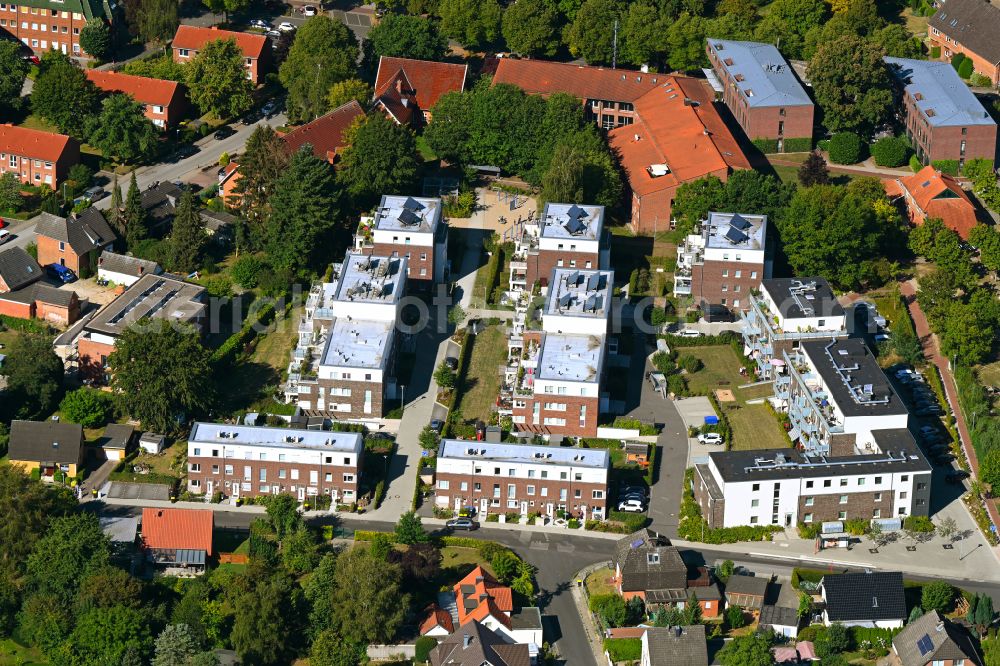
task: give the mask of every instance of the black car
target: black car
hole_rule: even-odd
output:
[[[235,134],[236,130],[229,126],[225,125],[220,128],[215,132],[214,137],[217,141],[218,140],[224,139]]]
[[[470,518],[459,518],[450,520],[446,522],[446,528],[453,530],[463,530],[472,531],[479,528],[478,523]]]
[[[447,357],[444,361],[447,367],[453,371],[457,371],[458,363],[458,359],[453,357]]]
[[[251,125],[255,123],[260,120],[262,116],[256,111],[252,111],[242,118],[241,123],[244,125]]]

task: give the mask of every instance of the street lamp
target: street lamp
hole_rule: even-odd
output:
[[[405,385],[401,385],[401,411],[405,409],[405,391],[406,385],[404,384]]]

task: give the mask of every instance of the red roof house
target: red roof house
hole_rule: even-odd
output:
[[[9,124],[0,124],[0,174],[11,172],[17,175],[23,183],[38,186],[47,185],[55,190],[61,181],[67,177],[69,169],[80,160],[79,142],[69,136],[15,126]]]
[[[510,628],[510,615],[513,610],[513,598],[511,588],[502,585],[481,567],[478,566],[453,587],[458,611],[459,625],[463,625],[471,619],[481,622],[491,615]]]
[[[255,85],[261,82],[271,63],[271,50],[268,37],[262,35],[224,30],[214,27],[206,28],[187,25],[179,25],[172,42],[173,61],[181,63],[190,62],[207,43],[219,40],[233,39],[244,55],[249,78]]]
[[[125,74],[117,72],[89,69],[85,71],[88,79],[100,90],[110,93],[123,93],[129,95],[144,106],[145,115],[158,127],[164,128],[176,125],[187,110],[188,104],[184,86],[177,82]]]
[[[441,608],[436,604],[432,604],[425,609],[427,615],[421,623],[419,630],[421,636],[429,635],[434,636],[444,636],[453,633],[455,629],[453,619],[449,612]]]
[[[937,170],[932,166],[926,166],[915,174],[895,179],[887,179],[883,181],[888,196],[892,199],[902,199],[905,205],[911,222],[916,225],[921,225],[927,218],[940,218],[945,226],[957,232],[963,239],[967,239],[969,232],[977,223],[976,207],[954,178]]]
[[[431,109],[445,93],[463,91],[467,72],[467,65],[382,56],[380,60],[375,83],[374,103],[399,124],[428,123],[431,119]]]
[[[357,101],[353,100],[332,111],[292,130],[282,137],[287,146],[289,152],[295,152],[303,145],[307,143],[312,146],[314,155],[329,162],[333,163],[340,150],[345,146],[344,133],[357,118],[366,116],[364,110]]]
[[[209,558],[213,553],[213,539],[214,515],[212,511],[168,508],[144,508],[141,523],[143,548],[150,551],[204,551]]]

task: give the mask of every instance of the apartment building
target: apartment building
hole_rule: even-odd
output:
[[[200,331],[206,314],[207,306],[205,302],[206,290],[198,285],[188,283],[174,276],[145,274],[110,303],[98,312],[83,326],[75,340],[75,344],[81,376],[95,383],[107,383],[110,379],[107,360],[115,348],[115,343],[124,331],[143,319],[156,320],[162,319],[189,325]]]
[[[967,160],[984,158],[992,162],[995,158],[997,131],[996,123],[949,63],[886,57],[886,62],[897,83],[902,95],[903,121],[917,157],[925,164],[940,160],[955,160],[961,168]]]
[[[774,401],[779,409],[788,413],[792,426],[789,436],[799,448],[811,455],[830,455],[837,456],[860,455],[879,449],[875,432],[886,429],[905,429],[908,424],[908,412],[862,338],[832,338],[828,340],[801,341],[797,350],[783,352],[784,364],[775,368]]]
[[[261,426],[249,426],[199,422],[192,427],[188,443],[188,491],[195,493],[211,495],[218,491],[229,497],[253,497],[265,495],[291,494],[302,502],[319,495],[329,496],[334,502],[351,503],[357,500],[364,452],[363,438],[360,433],[334,432],[307,429]]]
[[[154,125],[161,129],[176,126],[188,112],[190,108],[187,98],[185,86],[179,82],[125,74],[118,72],[89,69],[85,72],[88,79],[99,89],[107,93],[116,93],[127,94],[143,106],[144,114]]]
[[[803,524],[860,519],[898,518],[913,515],[928,515],[929,510],[932,469],[907,429],[886,427],[874,431],[873,450],[863,455],[835,456],[806,453],[792,449],[717,452],[709,454],[707,462],[695,464],[694,494],[710,527],[725,527],[747,525],[776,525],[787,527]]]
[[[0,125],[0,174],[11,172],[18,176],[22,183],[37,186],[46,185],[55,190],[68,175],[69,169],[80,161],[80,147],[78,141],[69,136],[14,126],[8,123]]]
[[[268,37],[258,34],[224,30],[214,27],[199,27],[188,25],[179,25],[171,44],[173,60],[182,64],[190,62],[207,43],[222,40],[234,40],[244,56],[244,65],[247,71],[247,78],[255,85],[262,83],[266,74],[271,70],[271,61],[272,51]]]
[[[887,195],[891,200],[902,202],[911,225],[922,225],[927,219],[936,218],[941,220],[946,227],[956,232],[964,240],[968,240],[969,231],[978,224],[977,210],[971,199],[954,178],[928,165],[915,174],[882,180]]]
[[[838,302],[829,284],[824,278],[818,276],[805,278],[774,278],[762,280],[758,294],[751,294],[748,301],[749,307],[743,313],[743,326],[744,354],[756,362],[758,380],[762,381],[774,379],[778,367],[785,366],[784,355],[794,353],[804,340],[829,340],[848,336],[846,312]]]
[[[118,5],[111,0],[31,0],[24,2],[0,3],[0,36],[4,33],[21,42],[39,56],[50,50],[56,50],[75,57],[89,57],[79,44],[79,38],[82,28],[90,21],[102,21],[114,25],[119,19]]]
[[[515,431],[551,436],[594,437],[597,433],[599,413],[607,410],[607,397],[601,391],[607,353],[607,335],[614,276],[612,271],[555,268],[552,272],[540,321],[517,319],[508,345],[508,361],[498,406],[500,416],[511,416]]]
[[[771,262],[766,256],[767,217],[762,215],[710,212],[705,220],[701,221],[697,232],[688,236],[677,249],[678,257],[673,290],[674,295],[691,297],[696,304],[722,305],[733,310],[744,310],[748,308],[752,290],[757,289],[763,279],[770,277]]]
[[[442,207],[440,198],[427,198],[390,195],[383,195],[373,217],[362,217],[355,239],[355,250],[359,252],[391,257],[402,257],[406,259],[406,276],[413,286],[426,289],[445,281],[447,262],[447,248],[448,228],[442,217]]]
[[[284,397],[302,408],[332,413],[338,418],[379,418],[384,414],[386,400],[397,396],[394,374],[398,337],[397,324],[406,283],[407,258],[348,253],[343,263],[333,266],[333,281],[314,286],[307,299],[304,316],[299,325],[299,342],[293,353]]]
[[[1000,22],[1000,8],[984,0],[948,0],[947,3],[941,2],[937,3],[938,10],[930,20],[928,31],[931,47],[940,49],[940,58],[949,63],[955,54],[962,53],[973,61],[974,71],[990,78],[994,86],[1000,85],[1000,41],[997,40],[996,27]]]
[[[520,221],[504,232],[503,240],[514,240],[515,250],[512,258],[509,285],[510,291],[531,290],[539,281],[546,287],[548,278],[555,268],[603,269],[610,264],[610,244],[604,236],[604,206],[555,203],[546,203],[540,217],[530,216],[527,221]]]
[[[435,483],[435,502],[439,507],[458,509],[467,506],[476,506],[482,519],[490,513],[517,511],[522,515],[536,512],[553,518],[561,511],[582,519],[603,519],[606,515],[607,489],[610,460],[607,450],[548,446],[506,444],[445,439],[441,442],[438,450]]]
[[[450,92],[463,92],[468,69],[468,65],[395,57],[381,56],[376,74],[373,101],[375,107],[399,124],[421,126],[430,122],[433,108],[441,97]]]
[[[720,87],[723,100],[749,139],[769,139],[777,142],[777,152],[786,152],[785,140],[797,138],[796,144],[808,143],[811,148],[814,111],[813,103],[787,62],[773,44],[708,38],[706,49],[711,66]],[[792,144],[796,150],[808,149]]]

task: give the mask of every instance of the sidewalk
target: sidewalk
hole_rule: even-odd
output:
[[[608,562],[599,562],[585,568],[579,572],[570,583],[572,596],[585,631],[587,642],[593,652],[597,664],[606,663],[600,631],[594,622],[593,616],[589,610],[589,601],[585,589],[576,582],[584,581],[591,572],[607,566]]]

